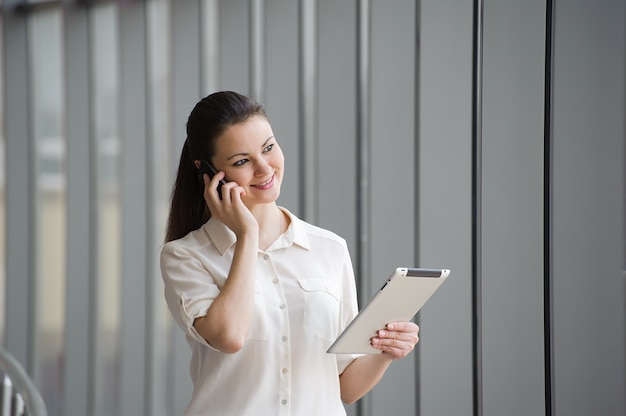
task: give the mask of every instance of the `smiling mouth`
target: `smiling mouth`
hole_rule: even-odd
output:
[[[262,188],[260,189],[271,187],[273,184],[275,176],[273,174],[272,177],[266,181],[262,183],[254,185],[251,185],[256,188]]]

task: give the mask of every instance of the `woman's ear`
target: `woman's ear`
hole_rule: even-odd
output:
[[[194,162],[196,169],[199,169],[200,167],[201,161],[199,160],[194,160]]]

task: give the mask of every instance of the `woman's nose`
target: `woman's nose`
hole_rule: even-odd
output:
[[[258,162],[257,162],[255,171],[256,175],[261,177],[267,175],[271,170],[271,166],[266,160],[262,159]]]

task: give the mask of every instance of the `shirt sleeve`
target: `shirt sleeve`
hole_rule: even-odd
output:
[[[175,321],[185,334],[206,346],[212,348],[207,342],[197,331],[193,325],[195,319],[206,315],[208,309],[220,292],[215,280],[202,262],[200,256],[193,250],[187,248],[173,240],[165,244],[161,251],[160,262],[161,273],[163,278],[166,303]]]
[[[337,336],[341,333],[356,316],[358,313],[358,305],[355,278],[352,264],[349,252],[346,245],[341,268],[342,299],[341,303],[339,329]],[[357,358],[364,354],[336,354],[338,374],[342,374],[347,367]]]

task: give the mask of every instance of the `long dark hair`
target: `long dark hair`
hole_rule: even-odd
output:
[[[267,117],[262,105],[247,96],[231,91],[220,91],[212,94],[204,98],[196,104],[189,116],[186,127],[187,137],[181,153],[177,175],[172,191],[170,212],[168,217],[165,240],[166,242],[181,238],[190,232],[199,228],[210,218],[210,212],[204,198],[204,183],[197,175],[197,169],[193,161],[203,159],[210,162],[215,154],[215,147],[216,139],[221,136],[228,127],[245,122],[251,117],[257,115]]]

